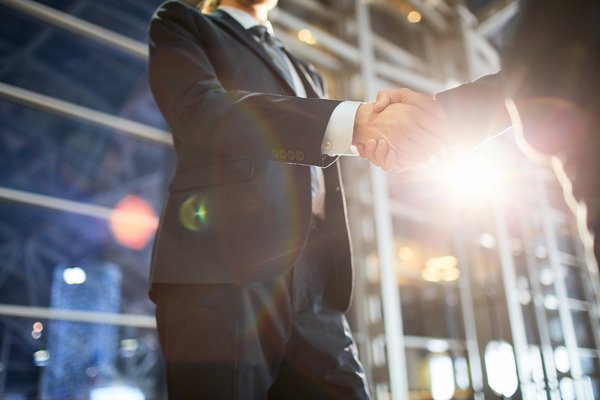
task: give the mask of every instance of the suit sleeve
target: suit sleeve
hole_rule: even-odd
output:
[[[455,88],[440,92],[435,95],[436,100],[442,107],[448,116],[451,132],[458,148],[462,151],[470,151],[487,140],[499,135],[511,127],[511,121],[505,106],[505,90],[503,86],[503,78],[501,73],[484,76],[474,81],[463,84]]]
[[[150,84],[158,106],[172,129],[175,146],[180,156],[185,150],[185,154],[220,156],[224,155],[249,156],[253,158],[282,161],[278,154],[291,151],[302,156],[295,159],[295,163],[323,166],[331,164],[335,158],[321,154],[321,144],[329,118],[339,101],[320,99],[307,99],[270,94],[225,89],[219,80],[214,63],[204,50],[209,44],[203,34],[214,28],[206,19],[191,8],[176,2],[167,2],[157,11],[150,24],[150,55],[149,70]]]

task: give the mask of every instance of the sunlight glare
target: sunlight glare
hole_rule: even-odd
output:
[[[474,155],[468,157],[462,158],[447,166],[442,173],[442,177],[448,186],[449,191],[459,198],[465,200],[477,200],[491,195],[501,190],[502,184],[499,169],[490,158],[486,158],[481,155]]]

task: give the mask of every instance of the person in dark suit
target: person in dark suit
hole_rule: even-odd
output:
[[[510,99],[511,117],[516,123],[516,132],[523,151],[533,159],[550,162],[562,186],[568,204],[578,217],[581,236],[592,256],[588,259],[591,264],[600,260],[600,161],[600,98],[598,91],[600,84],[600,2],[593,0],[521,0],[521,9],[503,55],[503,69],[502,84],[506,98]]]
[[[484,141],[494,137],[513,127],[522,150],[532,159],[543,162],[550,161],[564,190],[565,199],[580,221],[580,233],[584,242],[595,256],[589,262],[594,263],[600,260],[600,240],[589,237],[588,229],[597,239],[600,235],[600,98],[598,92],[600,78],[600,2],[593,0],[521,0],[519,12],[503,52],[502,71],[436,94],[436,99],[447,115],[451,134],[448,140],[465,152],[474,149]],[[384,166],[389,155],[388,146],[383,140],[370,139],[368,147],[359,147],[361,154],[378,165]],[[384,110],[387,105],[404,100],[404,89],[381,92],[375,105],[375,111]]]
[[[324,82],[313,67],[295,58],[277,40],[266,16],[277,0],[225,0],[207,15],[179,1],[168,1],[159,7],[150,22],[150,84],[157,103],[172,130],[177,163],[156,236],[152,258],[150,295],[156,306],[158,332],[165,361],[169,397],[173,399],[369,399],[368,387],[344,313],[351,302],[353,276],[344,200],[337,159],[341,155],[354,154],[353,146],[364,146],[370,138],[383,139],[394,152],[382,164],[400,169],[429,163],[446,148],[444,116],[430,97],[409,91],[403,102],[388,106],[384,112],[372,113],[372,104],[325,100]]]

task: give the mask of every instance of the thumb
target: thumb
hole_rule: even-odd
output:
[[[377,95],[376,100],[373,104],[373,112],[374,112],[378,113],[383,111],[392,101],[392,100],[388,92],[379,92]]]
[[[373,112],[380,112],[384,110],[389,104],[396,103],[406,103],[418,106],[421,104],[412,104],[417,102],[415,101],[406,101],[411,99],[411,95],[417,94],[416,93],[406,88],[392,89],[394,90],[383,91],[379,92],[373,107]]]

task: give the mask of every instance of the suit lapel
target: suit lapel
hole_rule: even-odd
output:
[[[277,67],[263,48],[238,22],[226,13],[220,10],[216,10],[209,16],[217,23],[243,43],[253,51],[272,71],[291,92],[295,94],[295,90],[290,85],[282,74],[278,67]]]
[[[324,94],[320,87],[315,82],[313,78],[306,65],[300,61],[292,54],[286,49],[285,50],[287,55],[294,66],[300,77],[307,94],[307,97],[312,97],[323,98]]]

